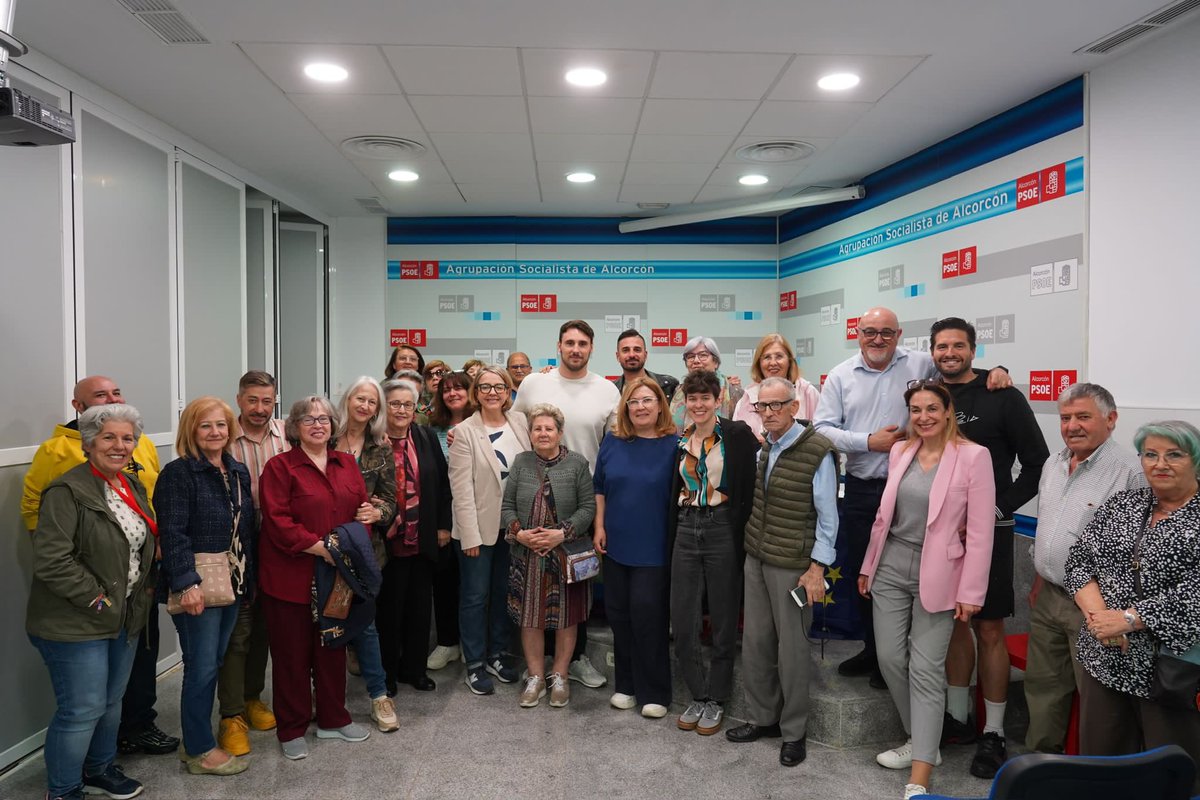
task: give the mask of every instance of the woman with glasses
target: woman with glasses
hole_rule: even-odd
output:
[[[396,482],[390,447],[387,439],[382,390],[378,382],[368,376],[361,376],[343,394],[337,409],[340,420],[335,436],[337,449],[355,459],[362,474],[371,507],[358,509],[356,520],[368,527],[377,563],[382,567],[387,561],[384,535],[396,512]],[[349,672],[364,678],[372,708],[371,715],[380,732],[393,732],[399,728],[393,704],[388,695],[376,625],[371,623],[348,645],[346,652]]]
[[[414,424],[418,389],[410,381],[390,380],[382,385],[386,398],[387,429],[396,482],[397,510],[394,521],[386,531],[388,558],[378,599],[377,615],[383,658],[390,694],[395,694],[398,681],[406,683],[418,691],[433,691],[437,686],[425,673],[430,629],[432,578],[440,543],[450,541],[451,513],[447,467],[435,434],[425,426]]]
[[[704,336],[696,336],[689,340],[683,349],[683,361],[688,373],[713,372],[720,383],[720,395],[717,402],[717,414],[732,419],[736,406],[745,393],[738,376],[727,376],[719,370],[721,359],[720,353],[714,340]],[[686,406],[686,398],[680,385],[671,401],[670,411],[678,432],[682,432],[692,422]]]
[[[508,651],[511,625],[506,612],[509,559],[508,544],[500,534],[501,502],[509,470],[517,454],[531,449],[526,416],[511,410],[511,379],[504,367],[482,366],[472,385],[470,400],[476,411],[456,427],[449,458],[449,476],[453,499],[453,540],[459,560],[460,578],[459,618],[462,653],[467,668],[466,683],[474,694],[493,694],[492,675],[504,683],[515,683],[517,676]]]
[[[903,798],[927,793],[933,767],[942,761],[938,749],[945,709],[945,660],[955,620],[968,621],[981,608],[988,584],[994,523],[995,487],[991,457],[986,448],[968,441],[958,430],[951,395],[940,381],[912,380],[904,396],[909,412],[907,439],[896,443],[890,450],[887,480],[858,581],[860,595],[871,598],[878,662],[909,738],[905,744],[877,755],[877,762],[888,769],[911,769]]]
[[[415,370],[419,375],[425,371],[425,360],[419,349],[411,345],[404,344],[394,348],[385,367],[385,379],[391,379],[399,372],[403,370]]]
[[[433,400],[437,393],[437,389],[442,378],[452,371],[443,360],[434,360],[427,363],[421,373],[423,381],[421,399],[418,405],[418,411],[428,417],[432,410]]]
[[[1200,498],[1200,430],[1186,421],[1172,420],[1144,424],[1133,437],[1149,487],[1117,492],[1098,508],[1067,557],[1065,585],[1085,617],[1077,642],[1080,709],[1080,751],[1087,755],[1117,755],[1133,753],[1172,743],[1182,746],[1194,760],[1200,761],[1200,721],[1192,679],[1190,708],[1152,698],[1153,678],[1162,658],[1177,657],[1195,665],[1200,647]],[[1200,793],[1200,778],[1191,793]]]
[[[655,380],[644,376],[629,381],[624,388],[614,429],[603,438],[597,458],[594,480],[596,508],[593,541],[597,551],[604,556],[604,601],[612,630],[615,665],[615,690],[609,704],[616,709],[629,709],[640,703],[642,717],[660,718],[666,715],[672,696],[669,656],[669,574],[667,544],[668,521],[673,507],[671,491],[678,441],[663,390]]]
[[[295,760],[307,757],[306,734],[315,698],[318,738],[359,742],[369,737],[368,729],[352,721],[345,707],[345,648],[324,646],[311,609],[311,594],[317,557],[334,564],[323,538],[334,529],[374,511],[355,457],[332,448],[333,432],[339,424],[336,412],[326,397],[309,396],[295,402],[285,422],[285,435],[293,448],[266,461],[259,485],[262,516],[259,552],[259,581],[272,655],[272,675],[277,733],[285,757]]]
[[[795,384],[799,418],[812,421],[820,398],[819,391],[816,387],[801,376],[799,367],[790,344],[779,333],[772,333],[762,338],[755,351],[751,372],[754,382],[749,386],[737,404],[732,418],[746,423],[760,440],[763,434],[763,424],[759,414],[754,408],[762,381],[769,377],[785,378]]]

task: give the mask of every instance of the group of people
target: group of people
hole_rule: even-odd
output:
[[[493,695],[496,682],[517,684],[520,708],[568,705],[571,681],[598,689],[607,682],[585,655],[593,583],[572,571],[570,554],[593,550],[603,561],[604,602],[614,641],[615,685],[609,704],[655,720],[670,713],[671,643],[690,699],[675,721],[679,729],[710,736],[721,730],[731,694],[740,618],[747,721],[724,732],[734,744],[779,737],[781,765],[793,767],[806,759],[812,608],[824,599],[840,533],[850,547],[840,574],[857,581],[866,633],[863,651],[838,667],[890,692],[910,739],[876,757],[882,767],[910,770],[903,796],[926,793],[942,745],[978,742],[971,773],[989,778],[1007,757],[1003,724],[1009,679],[1003,620],[1014,613],[1013,513],[1040,495],[1026,692],[1030,700],[1030,748],[1061,750],[1073,691],[1080,690],[1082,752],[1114,755],[1174,741],[1200,757],[1200,716],[1148,699],[1159,653],[1183,653],[1199,641],[1200,432],[1183,421],[1156,423],[1138,430],[1135,456],[1110,441],[1117,415],[1111,395],[1096,384],[1076,384],[1058,399],[1064,450],[1050,456],[1031,409],[1003,369],[975,370],[975,330],[961,318],[940,319],[931,330],[931,354],[904,349],[895,313],[876,307],[859,318],[859,352],[831,370],[821,390],[802,378],[791,345],[776,333],[763,338],[754,355],[751,386],[721,372],[717,343],[697,336],[683,347],[684,379],[648,371],[646,341],[635,329],[619,334],[616,355],[624,373],[613,383],[588,369],[595,332],[581,319],[560,327],[556,367],[535,373],[525,353],[458,372],[404,344],[391,353],[382,383],[364,375],[335,404],[320,395],[300,399],[283,420],[274,419],[276,381],[260,370],[242,376],[235,411],[216,396],[193,399],[179,418],[175,459],[161,469],[138,414],[108,377],[80,380],[72,403],[80,415],[39,448],[27,477],[22,509],[33,535],[34,571],[26,629],[51,673],[58,707],[45,739],[49,797],[134,797],[143,787],[113,764],[116,751],[176,752],[191,774],[233,775],[248,768],[249,729],[275,730],[285,757],[305,758],[311,719],[318,738],[360,742],[371,733],[346,712],[346,671],[363,676],[377,730],[396,731],[396,686],[435,690],[430,674],[461,658],[471,693]],[[171,610],[183,654],[182,743],[153,726],[156,603]],[[980,737],[968,719],[970,676],[977,668],[985,713]],[[272,665],[273,711],[262,700],[268,649]],[[229,588],[216,602],[213,563]],[[701,642],[706,617],[712,638],[707,660]],[[215,736],[210,720],[215,699],[221,718]]]

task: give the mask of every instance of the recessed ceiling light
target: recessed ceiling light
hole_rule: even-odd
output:
[[[748,186],[758,186],[768,183],[768,179],[767,176],[759,174],[748,174],[740,177],[739,182],[740,184]]]
[[[847,90],[856,86],[860,83],[860,77],[853,73],[833,73],[824,76],[819,79],[817,83],[818,87],[827,91],[842,91]]]
[[[574,172],[566,175],[566,181],[574,183],[589,183],[595,181],[597,177],[593,174],[588,172]]]
[[[418,180],[419,176],[416,172],[405,169],[398,169],[389,173],[388,176],[391,180],[399,182],[412,182]]]
[[[567,82],[580,87],[593,87],[601,85],[605,83],[607,79],[606,73],[599,69],[591,67],[582,67],[569,70],[565,75],[565,79]]]
[[[303,70],[306,76],[319,82],[334,83],[343,81],[347,79],[349,74],[347,70],[339,65],[330,63],[315,62],[306,65]]]

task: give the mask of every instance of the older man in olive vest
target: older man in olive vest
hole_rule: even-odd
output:
[[[809,707],[810,646],[805,633],[811,623],[812,607],[825,597],[824,568],[834,560],[838,521],[836,452],[833,444],[807,422],[794,419],[799,407],[793,383],[780,378],[769,378],[762,382],[754,408],[761,416],[766,437],[759,461],[751,514],[745,530],[743,669],[748,723],[725,732],[728,740],[737,743],[753,742],[762,737],[783,738],[779,763],[789,767],[799,765],[806,757],[806,730]]]

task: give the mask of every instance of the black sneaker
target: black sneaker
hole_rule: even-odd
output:
[[[837,671],[842,676],[853,677],[870,675],[878,669],[877,657],[875,651],[864,648],[861,652],[838,665]]]
[[[128,800],[141,794],[144,787],[140,782],[125,775],[119,765],[111,764],[105,772],[93,776],[83,775],[83,794],[88,795],[104,795],[115,800]]]
[[[976,753],[970,766],[970,773],[976,777],[991,780],[996,773],[1006,760],[1006,741],[1004,737],[992,732],[985,732],[979,740]]]
[[[964,745],[974,743],[978,737],[975,727],[969,722],[960,722],[946,711],[944,718],[940,742],[940,746],[955,745]]]
[[[159,755],[176,752],[180,743],[180,739],[169,735],[159,729],[154,723],[150,723],[140,731],[133,734],[120,736],[118,743],[118,750],[123,754],[132,754],[140,752],[150,755]]]

